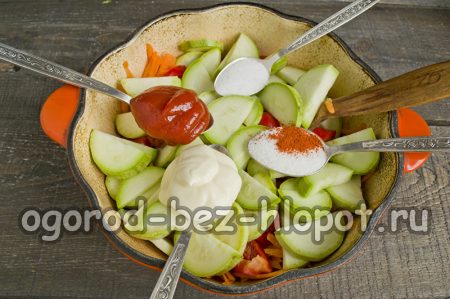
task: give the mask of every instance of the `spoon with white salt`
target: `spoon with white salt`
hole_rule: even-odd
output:
[[[251,139],[248,145],[250,156],[265,167],[290,176],[297,177],[307,176],[318,172],[329,160],[333,156],[339,153],[348,152],[419,152],[442,151],[450,151],[450,137],[424,137],[402,138],[383,139],[370,141],[364,141],[334,146],[329,146],[323,142],[321,138],[312,132],[302,128],[290,126],[291,127],[279,127],[264,131]]]
[[[226,66],[217,76],[214,83],[214,86],[217,93],[223,96],[228,95],[252,95],[262,90],[267,83],[269,78],[272,66],[278,59],[331,32],[346,23],[375,5],[380,0],[359,0],[350,4],[309,30],[285,48],[264,59],[244,57],[235,60]]]

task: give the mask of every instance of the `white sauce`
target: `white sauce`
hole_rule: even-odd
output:
[[[251,139],[248,145],[250,155],[258,162],[264,166],[290,176],[299,177],[309,175],[321,169],[327,162],[328,158],[324,148],[313,150],[303,153],[287,153],[279,151],[275,139],[267,137],[275,132],[276,128],[259,133],[256,137]]]
[[[170,197],[177,197],[180,205],[193,211],[198,208],[231,208],[240,190],[242,182],[235,164],[231,158],[205,145],[197,145],[184,149],[182,152],[167,168],[163,176],[160,189],[159,199],[163,204],[168,205]]]
[[[264,64],[256,59],[250,58],[241,58],[229,64],[220,72],[215,81],[214,86],[217,93],[223,96],[228,95],[240,95],[247,96],[252,95],[262,90],[267,83],[270,75]]]

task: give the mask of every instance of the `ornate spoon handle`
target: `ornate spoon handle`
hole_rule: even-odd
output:
[[[166,262],[166,263],[162,272],[149,299],[168,299],[173,298],[182,268],[185,256],[191,235],[191,231],[183,231],[175,245],[173,250]]]
[[[290,53],[307,44],[327,34],[346,23],[367,10],[377,3],[380,0],[359,0],[352,3],[320,23],[308,31],[293,42],[287,47],[279,51],[277,54],[280,57]]]
[[[124,93],[106,84],[70,69],[60,65],[38,57],[20,50],[13,48],[0,42],[0,59],[33,71],[56,79],[72,85],[78,86],[83,88],[92,89],[123,101],[129,104],[131,97]]]
[[[340,152],[351,151],[366,151],[389,152],[418,152],[441,151],[450,151],[450,137],[415,137],[413,138],[401,138],[385,139],[370,141],[365,141],[330,147],[333,154]]]

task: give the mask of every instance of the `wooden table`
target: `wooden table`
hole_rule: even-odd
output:
[[[0,61],[0,298],[34,297],[39,298],[147,298],[159,273],[133,263],[109,245],[100,232],[65,234],[57,243],[42,243],[38,235],[28,235],[22,232],[18,223],[19,215],[25,208],[36,207],[40,209],[86,207],[88,203],[69,170],[65,150],[48,140],[39,127],[39,112],[44,98],[61,84]],[[351,262],[331,273],[293,283],[249,298],[349,297],[450,297],[450,219],[449,154],[435,154],[420,170],[404,176],[392,209],[408,207],[431,210],[431,232],[421,235],[408,232],[405,225],[400,225],[397,233],[375,233],[363,251]],[[26,0],[20,1],[0,1],[0,41],[60,63],[83,73],[97,57],[126,38],[133,29],[159,14],[176,9],[208,6],[220,2],[209,0],[179,1],[172,0],[138,1],[113,0],[106,5],[100,0],[59,1],[44,0],[40,1]],[[336,31],[363,60],[367,62],[382,78],[386,79],[413,69],[450,58],[450,4],[448,0],[419,1],[415,0],[395,0],[396,5],[380,4],[364,15]],[[287,13],[303,16],[318,21],[343,7],[345,3],[326,1],[264,0],[259,2]],[[449,100],[417,108],[431,126],[433,134],[450,137]],[[176,298],[205,298],[211,296],[181,283],[176,293]],[[387,225],[387,214],[379,225]]]

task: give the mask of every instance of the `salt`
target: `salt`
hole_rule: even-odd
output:
[[[264,166],[271,169],[293,177],[300,177],[312,174],[322,168],[328,162],[328,157],[323,147],[303,152],[283,152],[278,149],[277,140],[269,137],[277,130],[281,130],[278,128],[265,131],[259,134],[251,140],[248,145],[248,149],[251,156],[258,162]]]

